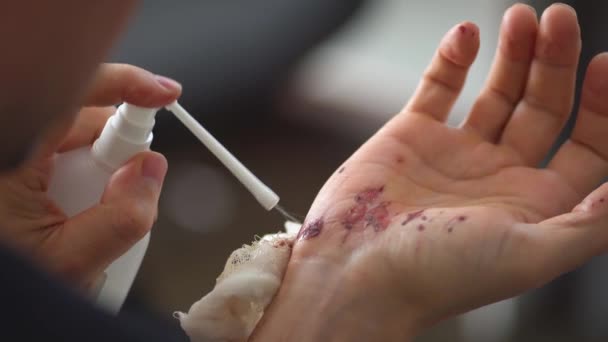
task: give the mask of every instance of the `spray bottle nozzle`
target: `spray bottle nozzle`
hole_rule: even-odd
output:
[[[237,159],[176,101],[165,107],[166,109],[174,114],[234,175],[254,196],[257,200],[266,210],[270,210],[276,207],[279,201],[279,196],[263,183]]]
[[[119,114],[121,112],[123,117],[134,124],[138,125],[153,126],[155,121],[155,116],[159,108],[146,108],[133,105],[125,102],[118,107]]]
[[[99,137],[95,142],[92,149],[93,157],[100,163],[105,165],[111,169],[117,169],[138,152],[149,149],[151,143],[153,138],[152,130],[155,123],[155,115],[158,109],[154,108],[145,108],[123,103],[118,108],[116,112],[107,122]]]

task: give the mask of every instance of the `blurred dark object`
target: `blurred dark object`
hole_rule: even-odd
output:
[[[308,0],[268,0],[246,1],[222,0],[186,0],[177,2],[165,0],[144,0],[137,16],[116,51],[112,60],[131,63],[174,78],[184,84],[184,93],[180,102],[194,113],[200,113],[208,121],[212,119],[226,119],[226,115],[237,115],[241,125],[271,111],[265,110],[273,101],[272,96],[283,78],[287,76],[292,66],[312,48],[344,23],[362,4],[364,0],[342,1]]]

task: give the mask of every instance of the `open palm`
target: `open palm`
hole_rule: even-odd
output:
[[[404,110],[378,132],[335,172],[319,193],[299,234],[285,279],[285,285],[317,274],[349,287],[349,291],[370,299],[370,305],[383,306],[397,314],[402,310],[416,311],[416,319],[423,324],[429,324],[449,315],[503,299],[544,283],[584,262],[608,247],[608,234],[601,228],[608,225],[608,211],[603,205],[605,194],[608,203],[608,188],[602,187],[588,196],[608,170],[608,136],[602,133],[608,125],[608,55],[600,54],[589,65],[576,127],[569,141],[562,146],[547,168],[537,169],[566,122],[572,106],[580,43],[580,34],[575,13],[567,6],[555,5],[546,10],[538,24],[534,11],[525,6],[516,4],[505,13],[495,60],[486,85],[465,121],[459,128],[447,127],[444,122],[464,83],[467,71],[474,59],[479,46],[479,32],[472,23],[464,23],[451,30],[443,40],[418,89]],[[328,279],[324,285],[337,287]]]

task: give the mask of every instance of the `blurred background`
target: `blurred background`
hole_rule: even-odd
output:
[[[267,0],[245,1],[217,0],[144,0],[127,33],[113,54],[112,61],[131,63],[179,80],[184,86],[182,104],[256,174],[282,197],[282,204],[299,216],[303,216],[323,183],[335,169],[407,101],[442,35],[452,26],[463,20],[474,21],[481,29],[481,49],[468,79],[466,88],[455,107],[449,123],[457,124],[467,112],[489,69],[496,45],[499,25],[504,10],[515,2],[504,0],[364,0],[342,1],[312,0]],[[245,190],[186,129],[166,113],[158,117],[153,148],[167,155],[170,168],[149,250],[122,314],[136,313],[155,317],[177,326],[171,315],[174,310],[187,311],[190,305],[211,290],[231,251],[252,240],[254,235],[276,232],[282,228],[282,219],[278,214],[265,212]],[[418,341],[608,341],[608,326],[603,322],[608,310],[608,259],[599,258],[580,270],[564,276],[545,287],[516,298],[480,309],[437,326]],[[580,0],[567,2],[577,9],[583,36],[582,71],[591,56],[608,47],[603,37],[608,25],[604,19],[608,4]],[[553,1],[527,1],[540,13]]]

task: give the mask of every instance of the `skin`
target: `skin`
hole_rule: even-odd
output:
[[[595,189],[608,171],[608,82],[608,54],[599,54],[588,66],[576,128],[545,169],[537,168],[568,118],[572,106],[576,70],[581,43],[576,14],[567,5],[555,4],[546,9],[538,23],[535,11],[524,5],[515,5],[505,13],[495,60],[484,87],[461,126],[453,128],[445,125],[446,118],[463,85],[468,70],[479,48],[479,31],[470,21],[460,24],[447,33],[407,106],[354,153],[329,179],[315,199],[296,242],[282,286],[250,341],[407,341],[443,319],[536,288],[608,250],[608,184]]]

